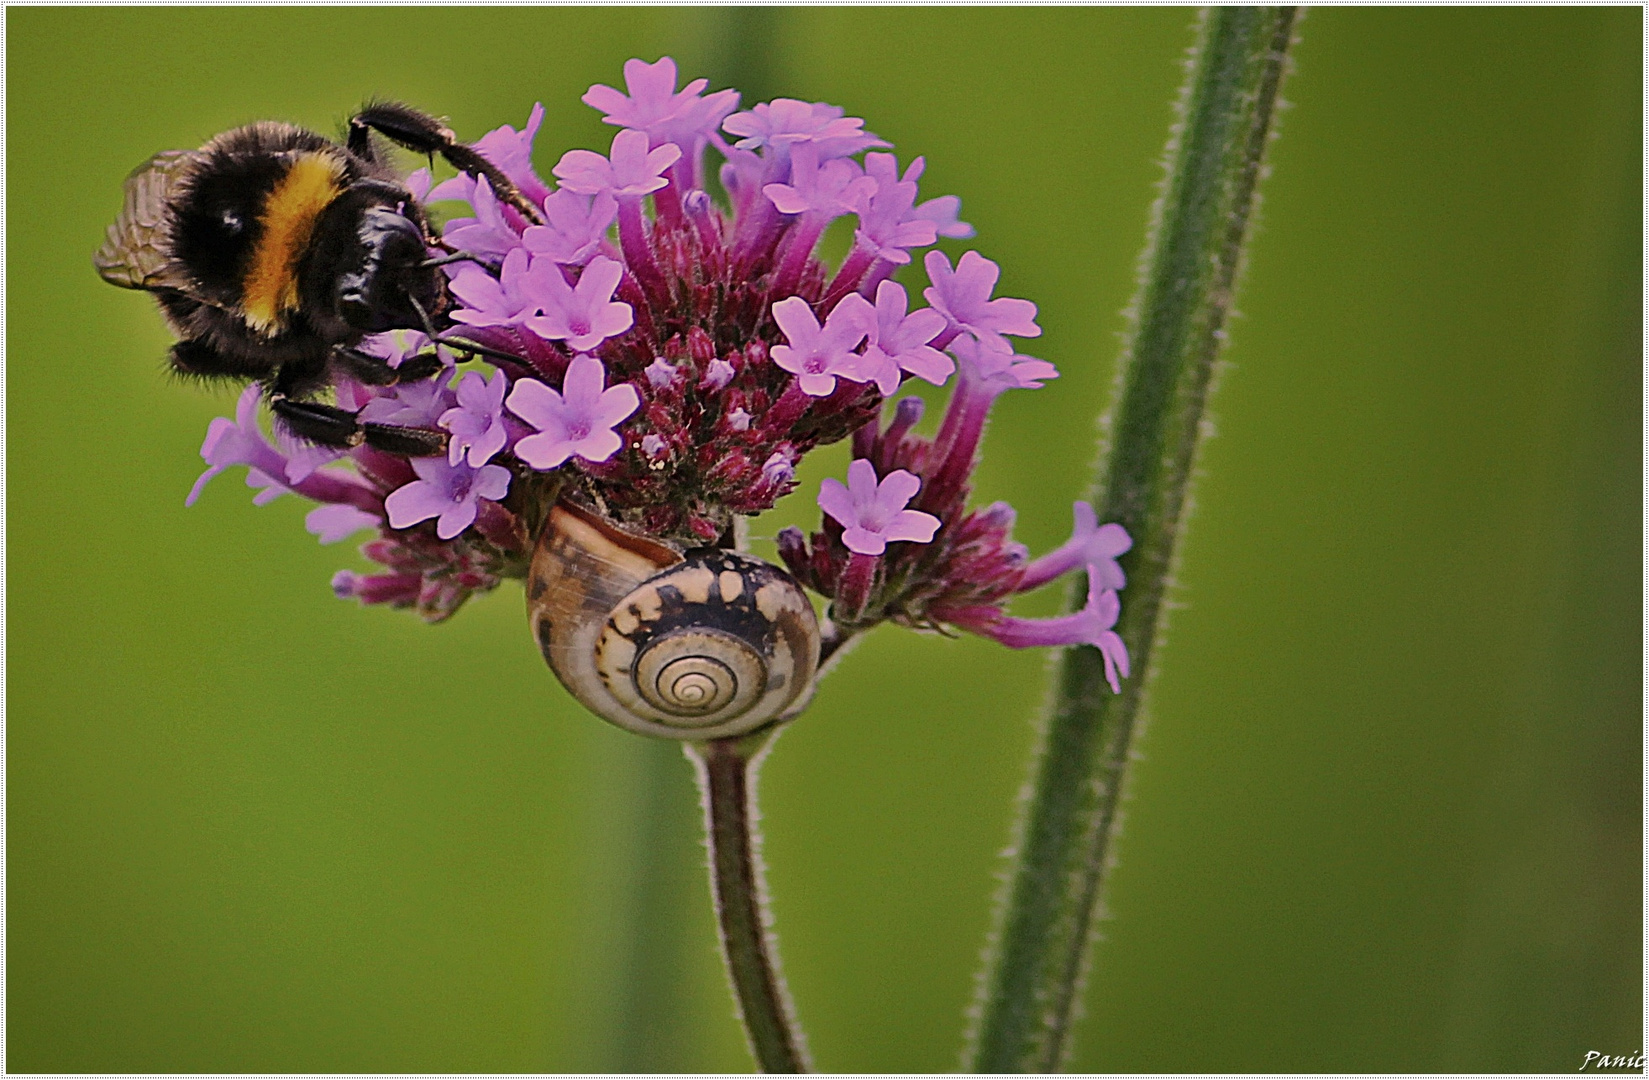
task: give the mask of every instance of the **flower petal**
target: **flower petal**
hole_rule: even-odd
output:
[[[611,429],[629,417],[640,407],[640,397],[638,391],[632,384],[622,383],[603,391],[591,414],[592,420],[600,426]]]
[[[877,506],[888,516],[901,511],[920,490],[921,482],[917,476],[906,470],[899,469],[891,471],[880,483],[876,497]]]
[[[834,478],[826,478],[821,481],[821,486],[817,498],[817,503],[821,510],[844,527],[856,526],[858,518],[853,499],[846,486]]]
[[[942,522],[935,515],[913,510],[903,510],[894,515],[882,531],[887,540],[930,543]]]

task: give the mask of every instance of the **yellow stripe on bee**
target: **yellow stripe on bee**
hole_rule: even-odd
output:
[[[247,324],[261,334],[272,335],[279,329],[285,313],[298,307],[297,267],[319,215],[342,192],[342,163],[327,154],[311,153],[300,156],[267,197],[260,219],[262,230],[243,284],[242,307]]]

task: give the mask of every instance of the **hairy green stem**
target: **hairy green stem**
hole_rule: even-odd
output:
[[[1167,176],[1154,210],[1133,310],[1134,326],[1121,363],[1111,452],[1099,475],[1093,500],[1100,519],[1126,526],[1135,544],[1121,562],[1129,580],[1117,629],[1133,659],[1133,675],[1114,696],[1105,684],[1101,654],[1089,646],[1066,649],[1059,658],[1034,769],[1034,782],[1017,826],[1015,855],[981,983],[965,1063],[975,1073],[1050,1072],[1064,1060],[1075,1002],[1084,978],[1094,914],[1105,881],[1112,830],[1155,641],[1161,632],[1166,592],[1210,382],[1215,370],[1296,16],[1294,8],[1212,8],[1203,13],[1167,156]]]
[[[697,769],[703,800],[713,893],[724,956],[743,1026],[759,1068],[767,1073],[801,1073],[812,1069],[778,966],[776,946],[769,933],[770,920],[756,825],[755,776],[775,732],[772,728],[748,736],[684,744]]]
[[[780,972],[761,858],[755,788],[758,770],[782,725],[794,720],[810,699],[805,695],[780,722],[745,736],[683,745],[694,765],[702,797],[712,890],[722,950],[741,1020],[756,1061],[764,1073],[793,1073],[813,1071],[806,1046]],[[815,685],[861,637],[852,631],[841,632],[827,621],[822,629],[821,657]]]

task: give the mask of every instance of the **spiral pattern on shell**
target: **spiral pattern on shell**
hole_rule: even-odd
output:
[[[752,731],[804,703],[817,669],[820,636],[812,607],[798,584],[778,567],[736,552],[707,547],[681,552],[666,544],[628,531],[591,511],[562,502],[554,508],[539,540],[528,579],[529,620],[547,662],[569,691],[591,711],[631,731],[674,739],[720,738]]]

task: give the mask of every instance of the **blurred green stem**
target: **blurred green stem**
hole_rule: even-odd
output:
[[[626,737],[615,741],[614,790],[608,795],[617,878],[609,901],[614,926],[603,956],[610,961],[606,1038],[598,1041],[597,1070],[618,1073],[647,1073],[681,1068],[681,1042],[692,1031],[691,993],[685,973],[690,939],[699,927],[684,907],[683,896],[691,894],[700,873],[695,856],[697,824],[689,802],[693,782],[676,746],[667,741]]]
[[[1115,696],[1105,686],[1100,653],[1093,647],[1068,648],[1059,658],[1036,763],[1034,785],[1019,820],[1005,903],[999,910],[966,1056],[971,1072],[1053,1072],[1065,1057],[1074,1002],[1083,981],[1093,917],[1105,881],[1112,827],[1161,618],[1206,398],[1218,356],[1296,16],[1294,8],[1214,8],[1204,10],[1168,150],[1166,179],[1152,216],[1133,313],[1136,320],[1120,366],[1113,446],[1092,498],[1100,520],[1124,524],[1135,543],[1122,562],[1129,580],[1116,630],[1129,648],[1134,672]],[[1084,583],[1072,596],[1078,609],[1087,595]]]
[[[812,1071],[804,1043],[778,968],[776,948],[767,930],[770,920],[756,827],[755,778],[759,765],[776,732],[771,728],[752,735],[684,745],[697,770],[703,797],[713,893],[724,955],[743,1026],[760,1070],[770,1073],[796,1073]]]
[[[695,831],[679,749],[669,741],[639,739],[625,747],[623,793],[614,843],[623,864],[612,898],[613,918],[608,1019],[597,1059],[602,1070],[617,1073],[658,1072],[681,1068],[682,1039],[691,1034],[694,1013],[685,972],[689,946],[698,928],[683,909],[683,898],[699,871],[694,866],[692,835]],[[701,69],[720,86],[741,86],[750,102],[773,96],[776,46],[787,13],[777,7],[684,8],[677,43],[693,53],[692,42],[700,39]],[[673,53],[684,59],[682,47]]]

